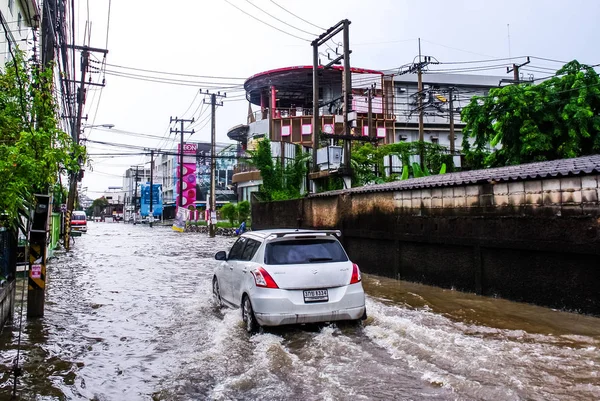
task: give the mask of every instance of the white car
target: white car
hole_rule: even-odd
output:
[[[304,230],[283,229],[245,232],[234,244],[228,254],[224,250],[216,253],[215,258],[220,261],[213,278],[213,293],[215,301],[220,305],[226,304],[233,307],[240,307],[247,332],[256,332],[260,326],[277,326],[281,325],[366,319],[365,297],[361,281],[361,274],[358,266],[350,261],[338,238],[342,234],[336,230]]]

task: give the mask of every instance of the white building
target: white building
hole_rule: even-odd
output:
[[[459,74],[434,73],[424,73],[422,78],[423,84],[423,107],[424,141],[435,143],[448,147],[450,146],[450,105],[452,100],[452,105],[455,129],[455,149],[459,152],[462,148],[462,136],[461,129],[465,126],[460,117],[460,110],[467,105],[474,96],[486,96],[491,88],[500,86],[501,80],[506,77]],[[394,142],[413,142],[419,140],[419,128],[418,79],[416,74],[394,75],[394,112],[396,119]]]
[[[0,18],[2,22],[0,25],[0,68],[4,69],[5,63],[11,60],[11,55],[9,50],[9,41],[13,51],[18,47],[22,50],[27,50],[29,47],[27,40],[32,38],[32,28],[36,27],[39,20],[39,10],[37,0],[0,0]],[[5,27],[9,31],[5,32]],[[7,35],[9,40],[7,43]]]

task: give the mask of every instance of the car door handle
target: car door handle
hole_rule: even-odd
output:
[[[230,270],[233,270],[233,266],[229,265],[231,266],[229,266]]]
[[[244,267],[242,270],[243,273],[247,273],[248,271],[247,267]]]

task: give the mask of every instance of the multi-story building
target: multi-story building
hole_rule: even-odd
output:
[[[499,86],[503,77],[478,75],[430,73],[424,73],[422,79],[423,84],[422,99],[424,134],[423,139],[427,142],[437,143],[450,148],[451,144],[450,128],[451,109],[454,126],[454,148],[459,152],[462,148],[462,129],[464,125],[460,118],[460,110],[469,103],[474,96],[486,96],[491,88]],[[419,140],[419,115],[418,82],[416,74],[394,75],[394,112],[396,119],[394,142],[411,142]]]
[[[345,134],[343,111],[343,68],[338,66],[319,71],[319,118],[317,132],[313,132],[313,66],[299,66],[277,69],[257,74],[247,79],[244,84],[247,100],[259,110],[249,112],[247,123],[231,128],[228,133],[229,137],[240,142],[244,150],[255,138],[268,137],[273,143],[272,156],[280,158],[283,164],[295,157],[296,145],[300,145],[308,151],[313,148],[315,140],[319,143],[323,140],[333,145]],[[352,113],[348,116],[351,123],[351,135],[357,140],[368,140],[380,143],[394,143],[394,133],[393,96],[394,92],[393,79],[378,71],[354,68],[351,70],[352,90]],[[250,200],[250,193],[256,191],[261,182],[259,174],[255,169],[239,162],[232,180],[237,186],[240,199]],[[318,154],[316,163],[328,165],[323,176],[328,175],[330,165],[337,170],[344,157],[341,147],[335,147],[336,152],[326,152]]]
[[[498,86],[503,78],[477,75],[423,74],[422,108],[419,107],[417,75],[390,76],[379,71],[362,69],[352,69],[352,107],[349,115],[351,142],[368,140],[380,144],[419,140],[419,111],[423,110],[423,140],[450,147],[453,138],[455,152],[460,152],[464,124],[460,119],[460,109],[475,95],[486,95],[490,88]],[[250,108],[246,124],[237,125],[228,131],[228,137],[241,143],[243,151],[251,147],[254,139],[267,136],[272,142],[272,155],[284,163],[295,156],[296,147],[291,145],[301,145],[309,152],[313,146],[314,134],[312,130],[313,100],[312,67],[303,66],[278,69],[257,74],[247,79],[244,85]],[[317,163],[323,171],[312,175],[311,179],[318,180],[341,171],[340,164],[345,158],[342,147],[339,139],[344,135],[342,85],[343,67],[334,68],[320,71],[319,100],[319,111],[320,121],[317,125],[324,134],[317,138],[319,149],[323,143],[328,147],[317,151]],[[258,170],[240,161],[236,166],[233,182],[237,185],[239,199],[250,200],[250,194],[258,189],[262,182]],[[454,120],[454,136],[450,135],[450,109]],[[461,159],[457,156],[455,164],[459,165]],[[259,109],[253,112],[252,105]]]
[[[0,69],[3,69],[6,62],[10,61],[11,57],[9,49],[9,42],[13,49],[19,48],[24,51],[29,47],[26,41],[31,38],[31,29],[37,26],[39,14],[38,2],[35,0],[0,0],[0,18],[2,22],[0,26]],[[8,31],[5,35],[5,26]],[[6,39],[8,36],[8,43]]]

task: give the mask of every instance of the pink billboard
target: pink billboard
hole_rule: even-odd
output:
[[[180,204],[180,195],[179,191],[180,187],[178,180],[176,184],[177,205],[182,205],[185,207],[193,205],[196,200],[196,165],[197,143],[185,143],[183,147],[183,175],[182,179],[183,191],[183,200]],[[180,179],[180,170],[178,165],[177,170],[177,178]],[[180,153],[180,147],[178,144],[178,153]],[[180,160],[178,156],[178,162]]]

